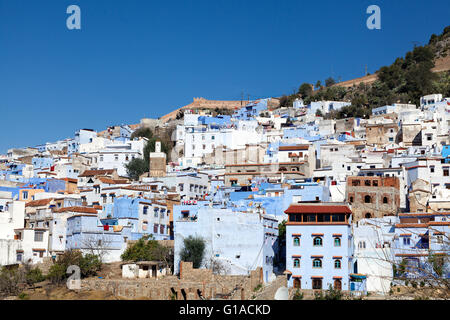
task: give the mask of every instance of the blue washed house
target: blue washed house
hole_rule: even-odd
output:
[[[233,114],[233,118],[240,120],[251,120],[255,117],[259,116],[259,115],[262,111],[267,110],[268,102],[269,99],[262,99],[254,102],[249,103],[245,106],[239,109]]]
[[[450,145],[443,145],[442,148],[442,156],[445,160],[444,159],[445,163],[450,163]]]
[[[450,212],[435,212],[433,213],[420,212],[416,213],[399,213],[400,222],[395,225],[395,236],[393,245],[395,256],[395,261],[397,272],[396,276],[401,276],[412,279],[417,278],[426,278],[431,279],[438,277],[450,278],[450,265],[448,259],[448,250],[450,231]],[[432,259],[442,257],[443,266],[442,271],[442,275],[438,275],[433,267]],[[403,264],[404,271],[400,271]]]
[[[328,289],[330,285],[337,290],[350,290],[350,286],[353,262],[353,243],[351,229],[351,210],[347,205],[339,203],[304,203],[300,204],[292,204],[285,212],[289,217],[286,227],[286,272],[288,279],[288,287],[303,289]]]

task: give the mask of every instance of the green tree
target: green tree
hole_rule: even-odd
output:
[[[200,237],[196,237],[190,236],[184,239],[184,246],[180,253],[180,257],[181,261],[192,262],[194,268],[199,268],[203,260],[205,247],[205,241]]]
[[[83,256],[82,252],[78,250],[68,250],[58,257],[55,263],[51,266],[47,277],[52,283],[59,284],[66,280],[70,275],[66,273],[69,266],[74,265],[78,266],[80,269],[80,275],[82,278],[96,275],[101,269],[102,265],[99,257],[95,255],[89,254]]]
[[[332,85],[336,84],[336,80],[335,82],[334,78],[330,77],[326,79],[325,82],[325,86],[328,87],[332,86]]]
[[[315,88],[320,90],[321,88],[322,90],[322,85],[320,80],[318,80],[315,85]]]
[[[147,137],[145,138],[150,139],[153,137],[153,133],[150,128],[146,127],[142,127],[137,129],[132,133],[131,138],[132,139],[140,137]]]
[[[148,163],[145,159],[139,158],[133,158],[129,163],[125,165],[127,172],[128,177],[133,180],[138,180],[141,175],[146,172],[149,172],[149,161]]]
[[[301,98],[306,98],[311,96],[313,91],[312,85],[308,83],[305,83],[301,84],[298,90],[298,94],[299,94],[303,97]]]

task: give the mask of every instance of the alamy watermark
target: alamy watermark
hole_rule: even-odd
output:
[[[366,22],[367,28],[370,30],[377,29],[381,29],[381,10],[379,6],[375,5],[369,5],[371,6],[367,7],[366,14],[371,14],[368,18]]]
[[[67,7],[66,13],[71,15],[67,18],[66,23],[67,28],[70,30],[76,29],[79,30],[81,29],[81,10],[79,6],[75,5],[71,5]]]
[[[71,274],[66,283],[68,289],[71,290],[77,290],[81,289],[81,276],[80,267],[76,265],[70,265],[67,269],[66,274]]]

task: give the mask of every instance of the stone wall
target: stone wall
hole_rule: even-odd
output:
[[[145,298],[153,300],[169,300],[173,299],[180,300],[221,299],[230,299],[243,300],[251,298],[255,287],[262,282],[262,274],[260,268],[254,270],[247,276],[227,276],[213,275],[211,270],[205,269],[196,269],[192,268],[192,263],[181,262],[180,277],[172,276],[168,276],[157,279],[152,278],[140,279],[113,279],[115,280],[92,278],[82,280],[81,290],[97,290],[110,292],[116,296],[128,299],[134,299]]]

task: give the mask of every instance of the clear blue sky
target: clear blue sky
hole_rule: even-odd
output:
[[[292,93],[302,82],[315,82],[331,76],[344,80],[363,75],[365,64],[371,73],[413,48],[414,42],[421,45],[427,43],[432,33],[440,34],[449,21],[450,1],[362,0],[323,1],[281,0],[186,0],[182,1],[112,0],[0,0],[0,154],[12,147],[24,147],[71,137],[79,127],[103,130],[106,126],[125,123],[138,123],[142,117],[158,117],[176,108],[190,103],[193,97],[203,97],[211,99],[240,99],[242,91],[252,99]],[[67,30],[66,25],[66,8],[73,3],[81,7],[82,30]],[[367,30],[366,25],[366,7],[374,3],[381,7],[381,30]]]

